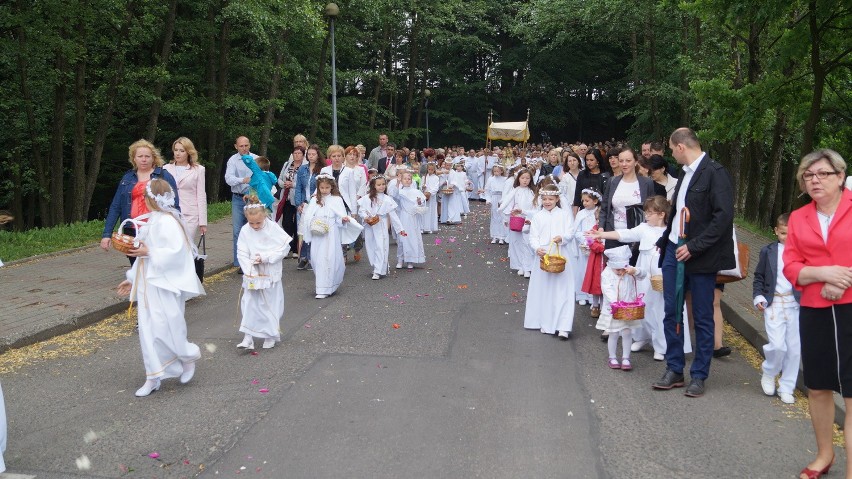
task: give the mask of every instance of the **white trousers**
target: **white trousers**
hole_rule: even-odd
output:
[[[765,359],[762,365],[763,374],[775,376],[781,373],[778,389],[779,393],[793,393],[801,361],[801,350],[799,332],[799,305],[791,294],[775,296],[771,305],[764,311],[765,327],[769,342],[763,347]]]

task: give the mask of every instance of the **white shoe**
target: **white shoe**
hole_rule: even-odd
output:
[[[499,241],[495,238],[492,238],[491,242],[489,243],[491,244],[495,244]]]
[[[547,334],[544,328],[541,328],[540,331],[541,333],[546,334]]]
[[[769,375],[763,374],[761,378],[761,383],[762,389],[765,395],[770,396],[774,396],[776,391],[775,378]]]
[[[265,339],[262,346],[263,349],[270,349],[274,347],[276,342],[274,339],[268,338],[270,339]]]
[[[195,370],[195,361],[191,362],[183,363],[183,371],[179,379],[181,383],[185,384],[189,382],[193,378]]]
[[[523,278],[530,278],[531,274],[531,272],[527,271],[528,272],[524,272],[523,276],[525,277]]]
[[[147,380],[144,385],[135,392],[135,397],[143,397],[147,396],[160,388],[160,382],[159,378]]]
[[[524,274],[523,270],[518,270],[517,273],[518,276],[523,276]]]
[[[507,244],[505,240],[501,239],[500,238],[499,243],[500,245],[504,245]]]
[[[653,356],[653,359],[656,361],[661,361],[665,360],[665,358],[664,354],[657,352],[655,352]]]
[[[636,352],[641,351],[646,344],[648,344],[648,341],[644,340],[640,340],[632,343],[630,348],[632,352]]]
[[[781,401],[786,404],[793,404],[795,401],[793,394],[789,393],[779,392],[778,395]]]
[[[407,269],[411,269],[415,268],[412,266],[414,265],[410,263],[408,264],[407,265]]]
[[[558,337],[568,339],[570,338],[570,332],[568,331],[559,331],[558,333]]]
[[[376,273],[374,273],[371,279],[374,280],[378,280],[380,279],[380,275]]]
[[[253,337],[249,336],[251,335],[246,335],[242,342],[237,345],[237,348],[250,350],[254,350],[254,342]]]
[[[430,230],[426,230],[428,231],[424,231],[423,234],[430,234],[433,232]]]
[[[328,295],[322,294],[318,294],[314,297],[317,299],[324,299],[328,297]]]
[[[397,262],[396,269],[402,269],[403,267],[403,265],[400,261],[398,264]]]
[[[587,301],[583,299],[582,299],[578,301],[579,306],[580,305],[583,306],[587,305]]]

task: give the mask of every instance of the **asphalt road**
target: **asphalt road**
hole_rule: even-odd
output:
[[[103,477],[412,478],[693,478],[714,477],[791,478],[811,460],[814,443],[809,422],[801,410],[762,395],[758,373],[737,350],[731,357],[713,362],[707,396],[697,399],[684,398],[682,390],[655,392],[649,386],[664,370],[647,352],[635,353],[631,373],[606,368],[606,351],[585,308],[578,308],[573,339],[566,342],[522,328],[526,281],[509,272],[505,246],[488,245],[486,209],[478,203],[465,223],[424,237],[429,260],[425,268],[392,271],[388,278],[371,282],[368,262],[348,266],[342,289],[328,300],[314,300],[312,273],[296,271],[293,259],[285,262],[286,308],[281,345],[254,355],[235,349],[239,341],[237,307],[239,279],[233,272],[208,285],[208,295],[187,305],[190,339],[202,346],[203,358],[190,385],[165,380],[162,389],[141,400],[132,394],[145,380],[137,338],[128,327],[57,340],[56,357],[0,356],[0,367],[15,369],[1,375],[10,425],[6,461],[10,472],[46,479]],[[837,448],[839,471],[843,471],[842,449]]]

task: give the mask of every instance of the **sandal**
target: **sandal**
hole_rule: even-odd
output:
[[[820,476],[828,474],[829,471],[833,464],[834,464],[835,458],[833,457],[830,463],[821,470],[813,470],[806,467],[800,472],[799,477],[803,475],[808,479],[818,479]]]
[[[610,369],[622,369],[622,367],[618,360],[615,358],[610,358],[608,361],[608,365]]]

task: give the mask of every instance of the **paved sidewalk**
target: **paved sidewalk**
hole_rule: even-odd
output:
[[[127,307],[127,302],[116,295],[115,289],[129,266],[127,258],[115,250],[105,251],[93,242],[92,246],[11,262],[0,269],[0,352],[38,342],[98,321]],[[232,225],[230,216],[208,226],[206,274],[213,274],[232,266]]]

